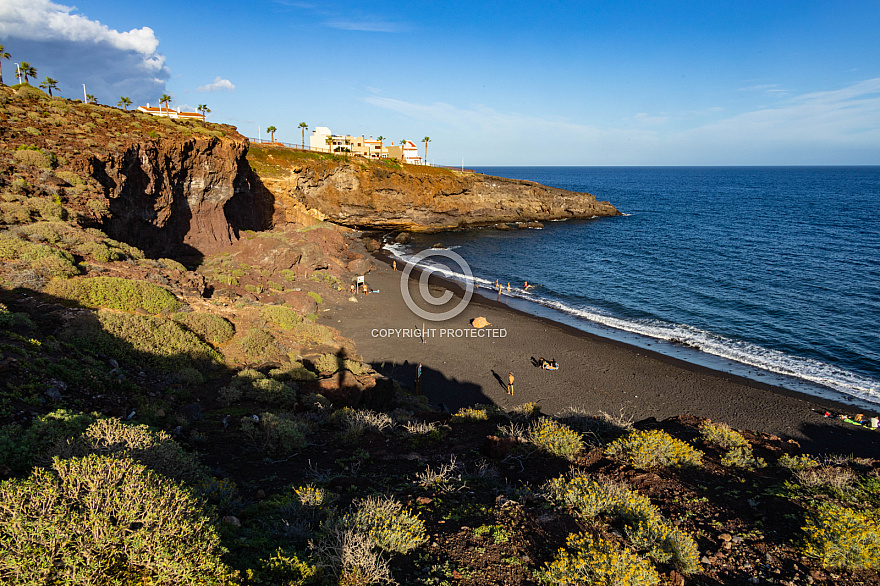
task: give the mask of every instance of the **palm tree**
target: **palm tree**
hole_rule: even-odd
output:
[[[430,137],[426,136],[420,141],[425,143],[425,157],[424,164],[426,165],[428,164],[427,153],[427,148],[428,142],[432,141],[428,138]]]
[[[332,135],[331,135],[327,137],[326,136],[325,141],[328,146],[328,152],[332,152],[332,147],[333,139]]]
[[[308,130],[308,126],[305,122],[301,122],[298,126],[302,131],[302,147],[304,151],[304,133],[307,128]]]
[[[204,104],[197,106],[197,111],[201,112],[203,116],[203,119],[206,118],[207,113],[210,113],[211,111],[208,107],[208,106]]]
[[[380,135],[380,136],[377,137],[377,139],[380,143],[380,147],[378,159],[379,157],[381,160],[381,156],[383,147],[383,142],[385,138],[385,137]]]
[[[132,104],[132,101],[127,97],[122,96],[124,97],[120,97],[120,99],[117,105],[118,106],[123,106],[126,111],[127,111],[127,106]]]
[[[90,94],[87,94],[86,99],[86,103],[93,103],[97,104],[97,101],[94,95]]]
[[[274,134],[277,130],[277,128],[273,126],[269,126],[266,130],[271,134],[271,142],[274,143]]]
[[[169,105],[172,100],[172,97],[166,94],[163,94],[160,99],[160,105],[165,103],[166,111],[169,107]]]
[[[37,77],[37,70],[27,62],[22,61],[19,65],[19,69],[21,74],[24,78],[24,83],[29,84],[28,78],[29,76],[33,77]]]
[[[0,61],[1,63],[4,58],[8,60],[12,57],[9,53],[4,50],[4,46],[0,43]],[[3,83],[2,74],[2,68],[0,68],[0,85],[4,84]]]
[[[57,84],[57,80],[49,77],[46,77],[44,81],[39,84],[39,87],[47,90],[51,98],[53,96],[52,91],[54,89],[58,90]]]

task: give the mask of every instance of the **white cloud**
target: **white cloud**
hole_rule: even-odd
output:
[[[196,91],[200,92],[233,91],[235,89],[235,85],[230,81],[217,76],[212,83],[198,87]]]
[[[15,61],[27,61],[37,68],[41,78],[48,75],[58,79],[63,92],[71,96],[77,95],[82,83],[101,101],[115,103],[120,95],[127,95],[137,102],[156,98],[165,90],[165,81],[169,76],[164,57],[157,52],[159,42],[152,29],[147,27],[120,32],[76,12],[76,8],[44,0],[1,0],[0,5],[0,36]]]

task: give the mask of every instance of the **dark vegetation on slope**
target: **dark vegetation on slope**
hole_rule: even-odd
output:
[[[117,150],[153,141],[158,153],[189,134],[230,141],[234,129],[212,125],[173,124],[110,108],[48,98],[37,90],[0,88],[0,559],[0,580],[5,584],[360,584],[396,582],[414,585],[576,583],[628,584],[877,583],[880,539],[874,518],[880,502],[880,462],[846,457],[817,460],[801,455],[798,444],[690,418],[635,422],[575,407],[550,419],[531,403],[506,414],[493,406],[476,406],[453,415],[440,412],[383,373],[396,366],[362,364],[352,343],[314,320],[319,311],[347,301],[350,276],[368,271],[370,263],[346,232],[325,224],[288,225],[265,231],[232,230],[228,245],[190,240],[199,257],[165,257],[109,232],[119,191],[98,172]],[[162,225],[145,216],[160,238]],[[169,239],[187,243],[185,231]]]

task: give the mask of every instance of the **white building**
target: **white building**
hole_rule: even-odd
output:
[[[160,107],[151,107],[148,102],[145,107],[143,106],[137,108],[138,111],[157,116],[168,117],[174,119],[189,119],[205,121],[205,116],[199,112],[181,112],[179,107],[175,110],[170,108]]]

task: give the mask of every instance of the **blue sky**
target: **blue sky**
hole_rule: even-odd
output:
[[[85,0],[72,4],[42,0],[0,0],[0,41],[13,56],[2,64],[5,83],[14,83],[14,62],[24,60],[58,81],[65,97],[82,97],[82,82],[103,103],[115,104],[123,94],[142,104],[168,92],[176,105],[191,109],[204,102],[213,110],[209,119],[232,124],[250,138],[274,124],[278,141],[301,142],[300,122],[330,128],[336,134],[383,136],[392,141],[430,137],[428,159],[442,165],[731,165],[880,164],[880,2],[762,0],[758,2],[533,2],[371,2],[288,0],[219,1],[186,3],[157,0],[140,3]]]

